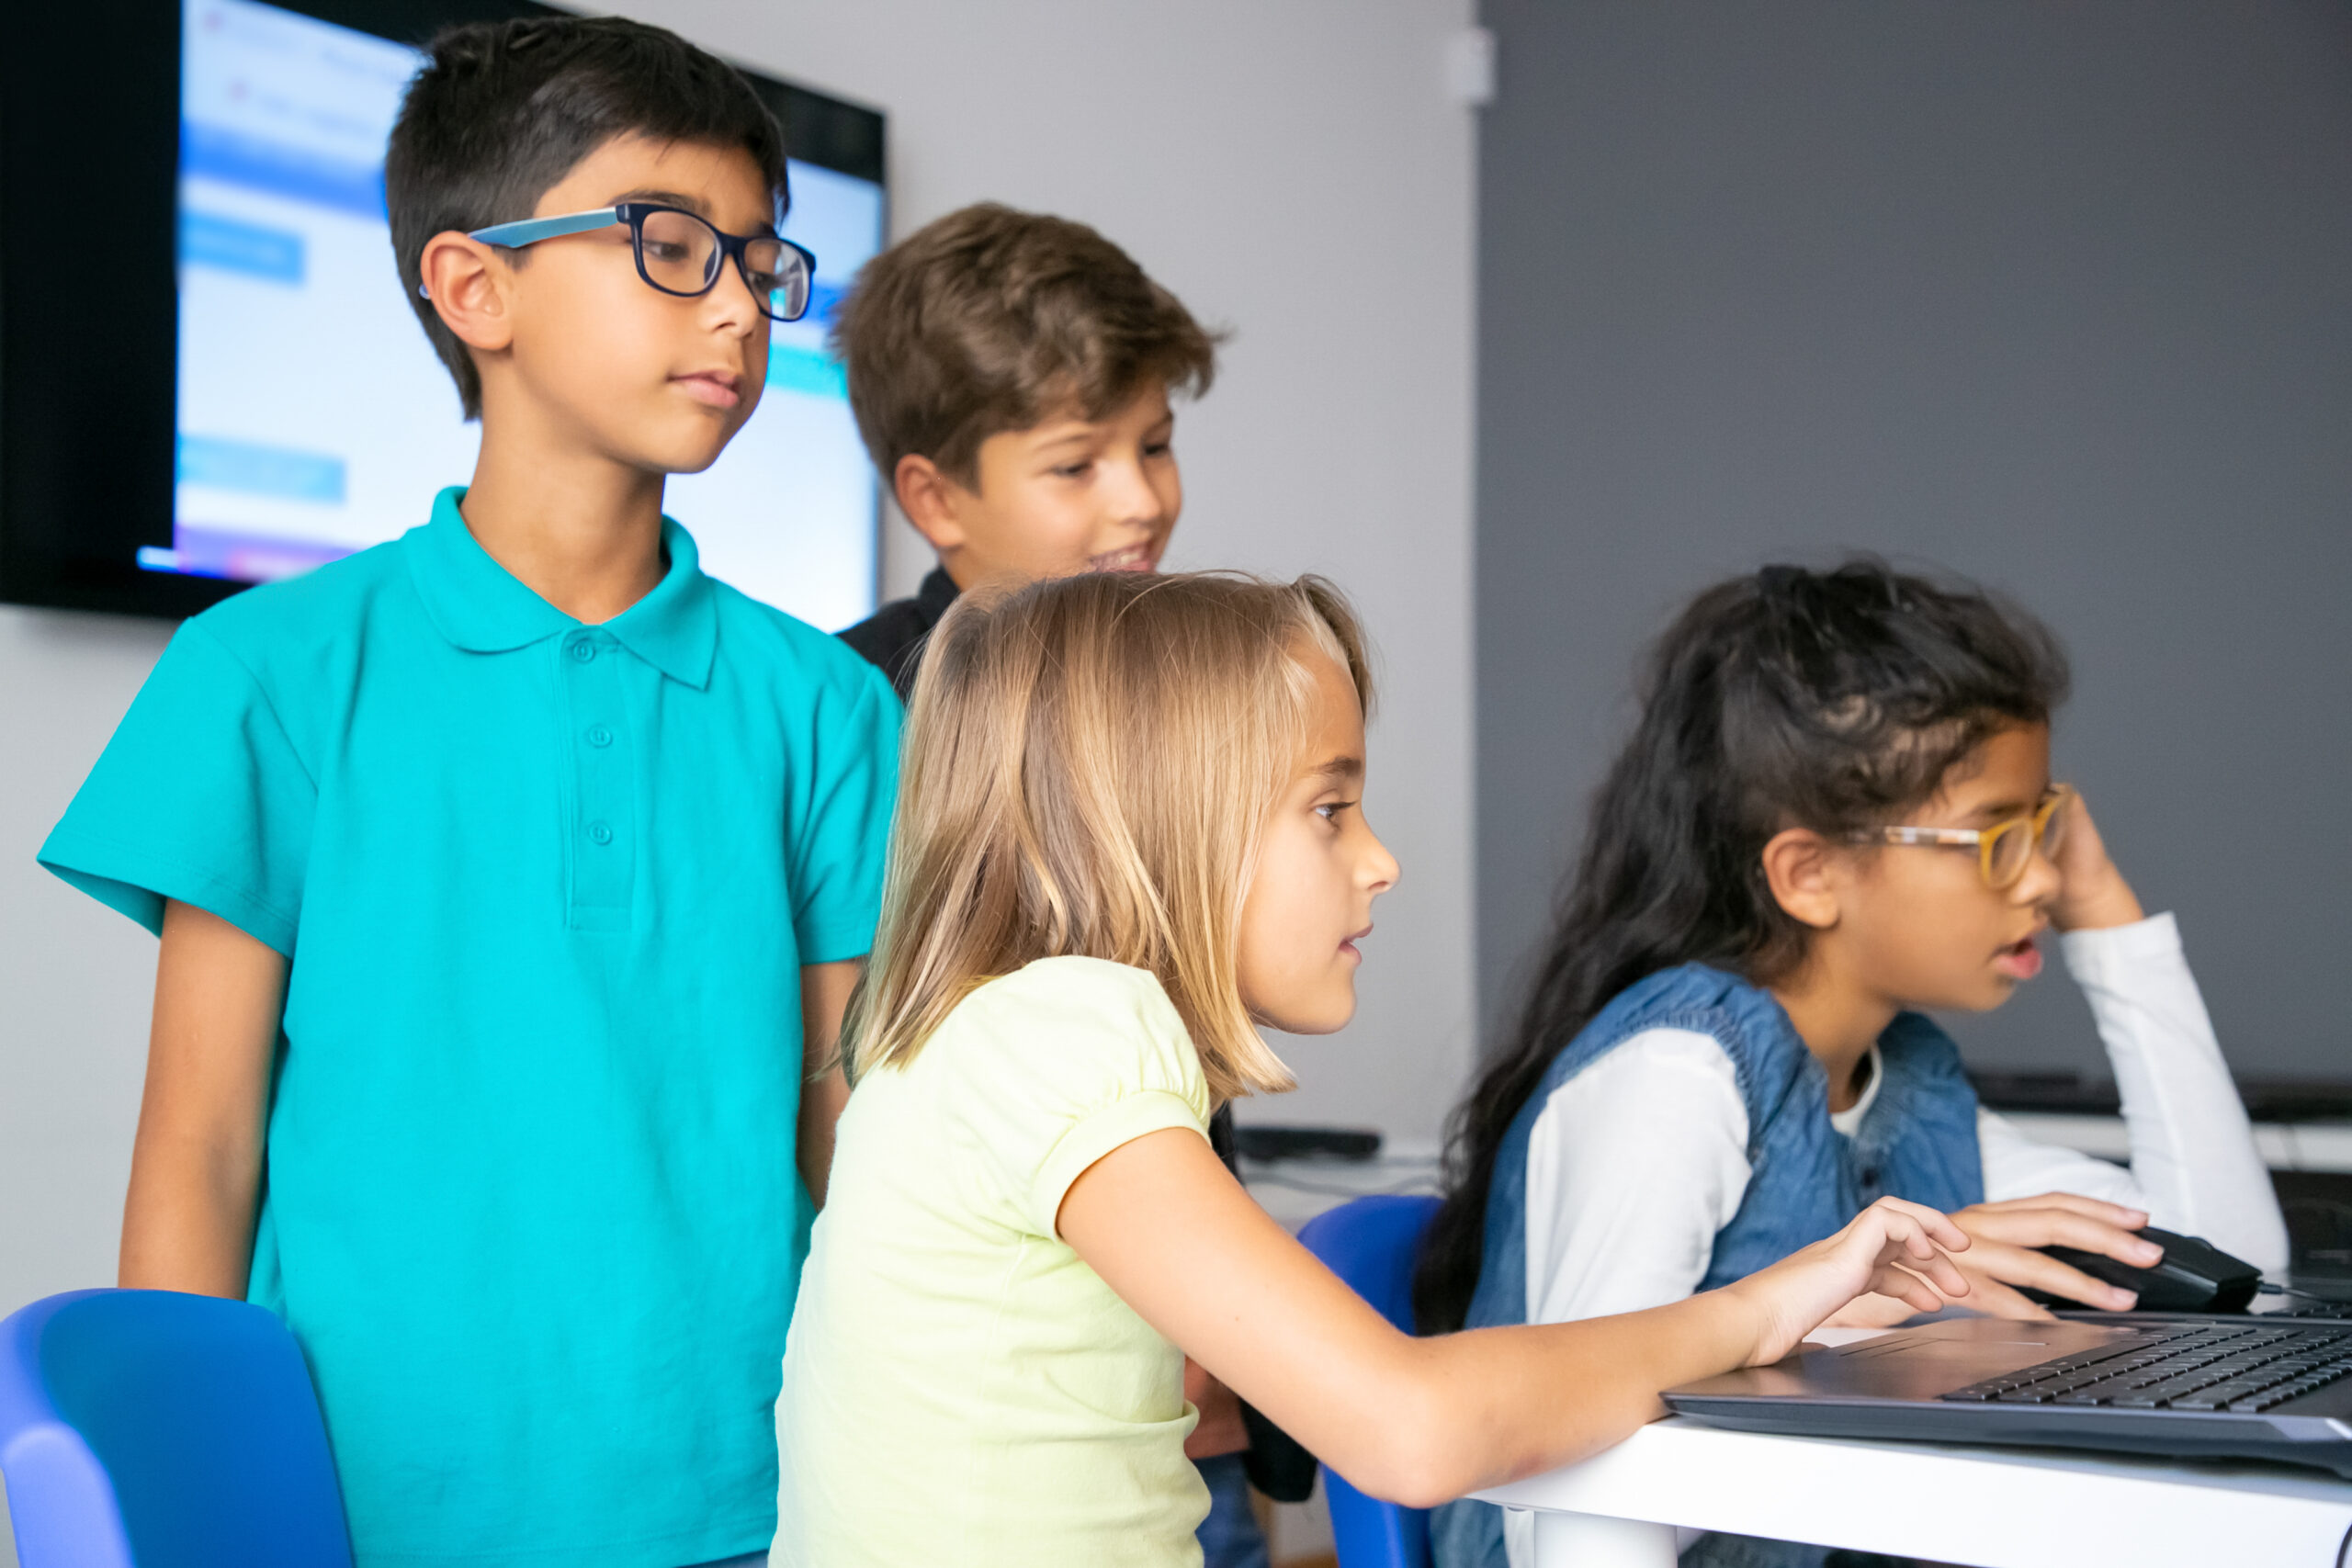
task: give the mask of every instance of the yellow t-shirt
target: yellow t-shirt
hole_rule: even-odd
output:
[[[1133,1312],[1055,1233],[1064,1192],[1092,1162],[1139,1135],[1179,1126],[1204,1136],[1210,1101],[1194,1047],[1165,993],[1148,972],[1094,959],[1042,959],[972,992],[904,1068],[876,1069],[858,1083],[840,1122],[834,1162],[789,1333],[775,1416],[782,1471],[773,1563],[788,1568],[1175,1568],[1201,1562],[1193,1532],[1207,1508],[1207,1493],[1182,1450],[1197,1416],[1182,1393],[1182,1354]]]

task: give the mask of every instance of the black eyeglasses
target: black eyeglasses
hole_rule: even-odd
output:
[[[778,321],[798,321],[808,309],[816,262],[811,253],[793,243],[767,234],[738,235],[725,233],[696,214],[674,207],[627,201],[605,209],[556,217],[514,221],[471,231],[470,239],[512,249],[623,222],[630,228],[637,269],[644,281],[658,292],[691,299],[707,293],[717,284],[726,261],[731,258],[763,313]]]

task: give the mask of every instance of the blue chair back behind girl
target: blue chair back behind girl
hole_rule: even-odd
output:
[[[1380,1194],[1358,1198],[1317,1216],[1300,1230],[1299,1241],[1395,1326],[1412,1332],[1411,1284],[1421,1241],[1439,1204],[1436,1200],[1421,1196]],[[1430,1568],[1428,1513],[1368,1495],[1326,1466],[1322,1470],[1339,1568]]]

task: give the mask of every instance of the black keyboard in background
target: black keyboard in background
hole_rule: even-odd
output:
[[[2262,1304],[2252,1310],[2265,1322],[2282,1320],[2320,1320],[2352,1325],[2352,1300],[2336,1300],[2314,1297],[2301,1300],[2290,1296],[2283,1305]]]
[[[2275,1171],[2271,1175],[2290,1232],[2293,1256],[2290,1276],[2298,1287],[2326,1295],[2352,1298],[2352,1174]]]
[[[2041,1363],[1945,1394],[1947,1402],[2258,1414],[2352,1375],[2352,1325],[2266,1324],[2259,1319],[2174,1327]]]

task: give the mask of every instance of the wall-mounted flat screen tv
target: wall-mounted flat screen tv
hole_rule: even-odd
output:
[[[449,20],[541,13],[537,6],[395,0],[176,0],[153,17],[157,38],[124,41],[133,79],[92,80],[87,33],[73,41],[84,61],[34,49],[85,78],[79,118],[25,59],[7,73],[0,220],[0,599],[180,615],[248,585],[292,575],[396,536],[424,520],[435,491],[470,475],[478,435],[408,307],[395,273],[382,199],[383,149],[421,39]],[[664,508],[695,534],[707,570],[815,625],[836,629],[871,612],[876,582],[876,491],[824,336],[844,287],[884,239],[883,120],[876,112],[746,72],[785,126],[792,156],[785,232],[819,258],[813,307],[800,322],[774,324],[767,386],[758,411],[710,470],[672,479]],[[169,83],[168,120],[145,101],[91,145],[82,128]],[[105,317],[97,351],[74,347],[72,314]],[[134,165],[109,177],[107,152]]]

